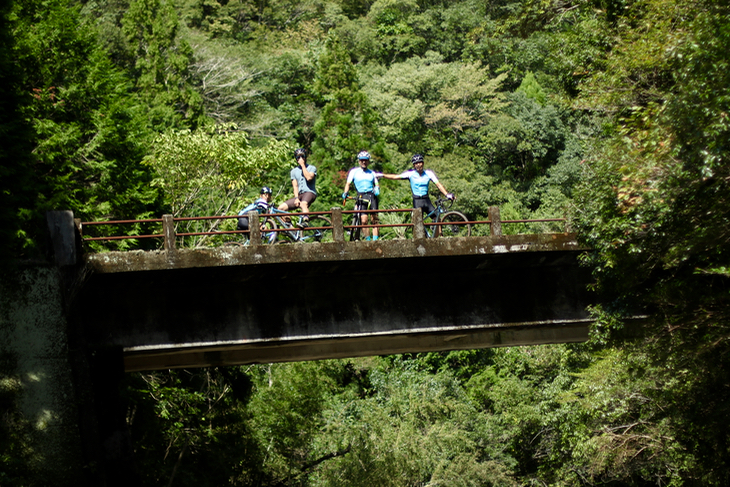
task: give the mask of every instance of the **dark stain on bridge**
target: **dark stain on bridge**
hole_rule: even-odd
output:
[[[582,341],[587,339],[589,319],[585,309],[592,299],[586,288],[589,276],[576,262],[581,249],[571,234],[505,236],[301,244],[236,248],[88,254],[84,257],[87,277],[74,301],[74,321],[82,326],[87,340],[95,347],[122,347],[126,371],[332,358],[410,352]]]

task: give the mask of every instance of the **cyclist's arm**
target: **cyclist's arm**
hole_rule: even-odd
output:
[[[307,181],[311,181],[315,176],[315,173],[309,171],[306,162],[304,163],[300,163],[301,170],[304,177]]]
[[[292,185],[295,199],[296,198],[298,198],[299,192],[297,179],[292,179]]]
[[[448,193],[440,182],[436,182],[438,183],[435,183],[440,192],[449,199],[451,200],[455,200],[455,196],[451,193]]]
[[[395,180],[407,179],[407,176],[402,175],[390,174],[382,174],[382,177],[386,179]]]

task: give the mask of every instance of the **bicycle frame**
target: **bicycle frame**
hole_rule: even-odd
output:
[[[278,225],[281,231],[274,231],[270,232],[272,236],[267,239],[269,243],[274,243],[279,235],[277,234],[282,234],[293,242],[320,241],[323,235],[326,230],[319,230],[315,229],[313,234],[309,235],[307,229],[288,221],[294,215],[290,212],[281,210],[277,208],[270,208],[268,215],[264,217],[263,222],[268,218],[273,218]],[[316,216],[310,217],[315,220],[324,219],[327,225],[316,225],[319,226],[328,226],[331,224],[328,218]],[[300,225],[304,218],[305,214],[299,214],[298,218]]]
[[[439,196],[435,203],[435,209],[426,216],[426,218],[430,218],[433,222],[438,222],[442,214],[447,213],[445,212],[449,209],[444,207],[444,203],[448,201],[453,204],[454,201],[446,200]],[[432,238],[437,231],[437,227],[432,225],[432,226],[425,225],[424,221],[425,232],[427,237]]]
[[[471,235],[471,227],[466,216],[459,211],[450,209],[453,205],[453,201],[440,197],[436,200],[435,209],[426,216],[432,219],[432,223],[438,223],[438,225],[424,225],[426,236],[430,238],[444,236],[467,236]]]
[[[357,197],[347,197],[343,202],[343,207],[347,199],[354,199],[355,203],[354,207],[355,213],[353,213],[352,228],[350,230],[350,240],[352,241],[360,239],[360,234],[362,230],[362,217],[364,214],[361,210],[368,210],[371,202],[363,198],[359,193]]]

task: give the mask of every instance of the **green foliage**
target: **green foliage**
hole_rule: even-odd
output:
[[[171,128],[183,126],[194,129],[202,120],[202,101],[199,93],[190,87],[189,65],[192,60],[192,51],[188,43],[178,37],[178,20],[172,2],[165,0],[131,0],[129,6],[122,19],[123,32],[132,50],[132,56],[135,61],[133,72],[136,88],[149,107],[148,117],[151,125],[157,127]]]
[[[14,43],[10,21],[12,1],[3,1],[0,5],[0,89],[4,94],[0,102],[0,186],[0,257],[0,269],[4,267],[11,260],[11,256],[18,254],[21,248],[30,244],[28,236],[23,229],[23,209],[32,208],[35,195],[33,190],[34,178],[30,157],[31,147],[29,142],[30,128],[28,121],[20,116],[22,104],[28,102],[30,97],[22,91],[20,70],[13,60]]]
[[[590,165],[580,195],[579,229],[595,251],[588,256],[605,303],[600,311],[606,315],[608,337],[620,338],[621,326],[611,326],[623,317],[646,313],[645,344],[651,364],[669,376],[682,375],[682,385],[672,385],[670,404],[674,440],[694,456],[681,465],[683,479],[694,476],[710,486],[727,483],[727,462],[713,452],[726,450],[728,429],[718,425],[714,419],[726,414],[725,391],[715,386],[726,368],[727,336],[725,325],[727,313],[726,274],[722,271],[727,254],[727,156],[723,148],[727,134],[722,121],[728,102],[719,86],[728,78],[724,63],[729,38],[723,18],[728,11],[714,2],[676,2],[673,12],[689,12],[696,21],[682,26],[692,34],[682,43],[674,35],[674,23],[659,35],[649,28],[645,45],[659,44],[661,71],[675,73],[677,81],[671,94],[662,94],[663,104],[636,105],[623,120],[617,136]],[[646,18],[666,14],[668,3],[658,2],[647,5]],[[645,89],[644,99],[654,99],[655,84]],[[677,115],[699,114],[680,123]],[[692,84],[685,83],[689,72],[694,73]],[[704,439],[685,436],[689,430]],[[705,45],[700,55],[696,46]],[[703,418],[696,414],[702,408]]]
[[[201,485],[729,485],[728,302],[728,141],[730,29],[726,4],[717,0],[457,1],[268,0],[255,2],[127,0],[29,2],[2,4],[0,75],[2,85],[0,222],[6,247],[27,257],[40,250],[45,209],[71,209],[82,219],[147,217],[168,209],[178,216],[227,215],[249,203],[258,184],[289,189],[287,170],[293,144],[309,148],[320,176],[318,207],[334,206],[358,150],[370,150],[376,169],[396,172],[410,167],[409,155],[420,151],[471,219],[484,219],[488,205],[499,205],[503,219],[561,216],[573,209],[573,227],[592,250],[585,255],[601,297],[590,347],[535,347],[136,375],[131,378],[129,419],[146,484]],[[411,204],[407,185],[384,180],[381,207],[402,208]],[[645,314],[639,339],[627,344],[626,336],[638,333],[624,318]],[[552,226],[505,226],[506,233],[563,230]],[[3,478],[23,476],[16,456],[4,463]],[[3,446],[23,447],[22,436],[12,433]],[[23,425],[20,417],[5,416],[6,425]]]
[[[12,152],[27,148],[29,153],[7,166],[18,177],[16,218],[22,229],[15,236],[30,250],[43,242],[44,211],[55,209],[71,209],[80,219],[121,218],[145,217],[158,206],[158,195],[149,185],[148,173],[139,164],[150,136],[144,120],[144,111],[140,108],[127,80],[111,63],[106,55],[95,43],[94,32],[73,3],[53,0],[40,8],[32,2],[16,2],[11,27],[16,40],[13,49],[18,91],[31,95],[18,98],[22,102],[18,108],[19,122],[30,129],[26,139],[12,141],[7,150]]]
[[[161,135],[154,141],[154,152],[144,160],[154,171],[155,177],[150,184],[161,189],[174,217],[224,215],[236,212],[248,204],[244,197],[249,186],[272,185],[267,179],[287,162],[292,148],[287,142],[272,140],[263,147],[251,146],[247,135],[233,128],[214,127],[206,130],[188,131],[171,131]],[[221,224],[221,220],[205,220],[201,222],[179,223],[177,233],[185,233],[193,231],[213,231]],[[204,237],[188,239],[193,247],[209,240]]]
[[[533,73],[528,71],[516,91],[518,92],[522,92],[529,98],[533,99],[541,105],[544,105],[546,101],[546,95],[537,81]]]
[[[250,396],[252,385],[244,370],[237,368],[221,369],[182,370],[163,373],[135,374],[129,378],[127,387],[130,410],[128,420],[144,485],[157,485],[161,483],[188,486],[250,485],[265,482],[266,476],[260,469],[262,452],[258,451],[246,422],[249,418],[245,406]]]

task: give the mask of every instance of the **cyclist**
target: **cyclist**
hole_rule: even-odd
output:
[[[359,166],[353,168],[349,171],[342,196],[344,201],[347,198],[351,183],[354,183],[359,198],[368,202],[366,209],[378,210],[378,198],[380,191],[377,174],[368,168],[371,157],[368,151],[363,151],[359,152],[357,157]],[[378,240],[379,235],[378,228],[373,228],[372,236],[372,240]],[[368,214],[361,214],[361,224],[366,225],[368,221]],[[369,228],[364,228],[365,240],[371,240],[370,235]],[[378,224],[377,215],[373,213],[373,223]]]
[[[237,230],[249,230],[249,223],[248,212],[256,210],[259,214],[267,212],[270,206],[270,201],[272,196],[272,192],[271,188],[265,186],[260,189],[260,197],[253,203],[244,208],[238,213],[239,217],[238,219]]]
[[[302,213],[308,213],[310,205],[315,201],[317,195],[316,190],[316,184],[317,170],[315,166],[306,164],[307,154],[305,149],[301,148],[295,150],[294,155],[298,167],[293,168],[290,173],[294,197],[289,199],[278,206],[279,210],[290,212],[296,208],[301,208]],[[307,226],[309,220],[307,216],[303,216],[299,226]]]
[[[432,214],[436,210],[428,194],[429,185],[431,181],[436,185],[440,192],[450,200],[455,200],[455,196],[451,193],[448,193],[444,187],[438,180],[433,171],[424,169],[424,157],[420,154],[414,154],[411,159],[414,168],[398,175],[392,174],[382,174],[383,178],[397,180],[408,179],[410,182],[414,208],[421,208],[424,213],[424,217]]]

